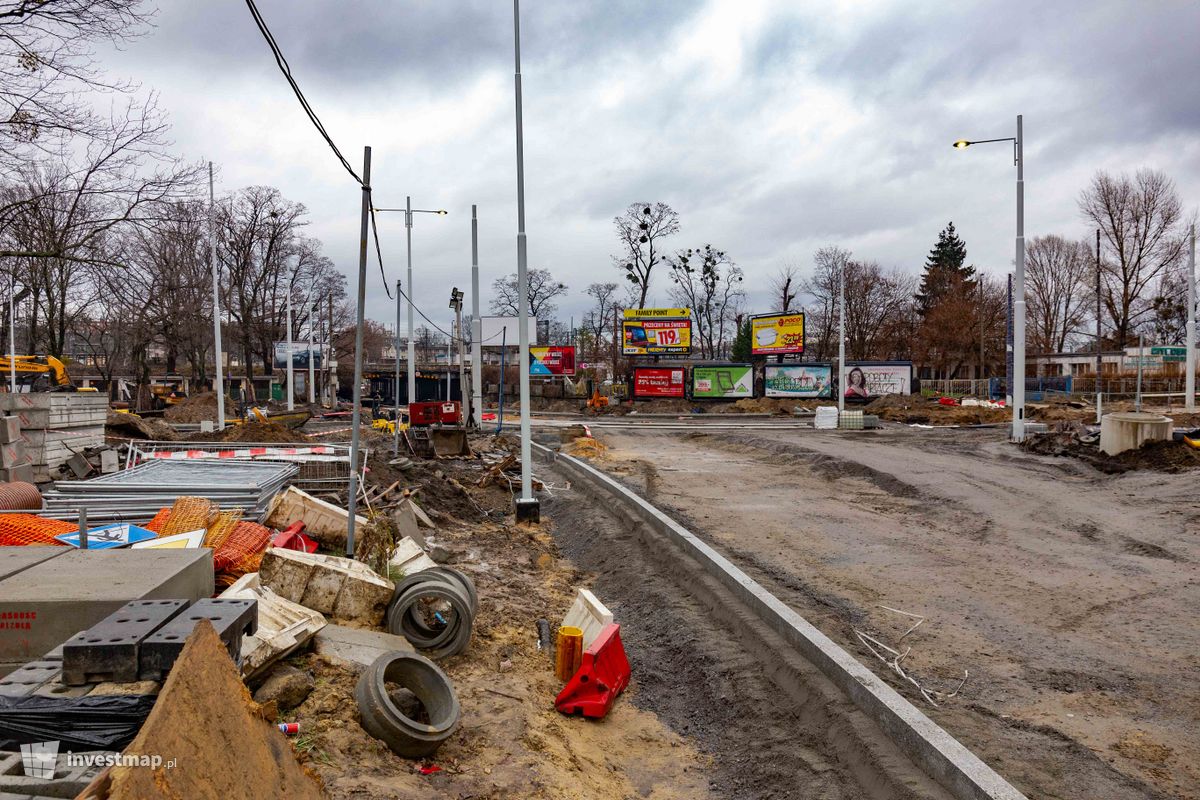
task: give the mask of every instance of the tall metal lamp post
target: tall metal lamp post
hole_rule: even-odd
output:
[[[448,212],[444,209],[412,209],[411,204],[411,196],[406,198],[406,208],[374,208],[375,212],[404,212],[407,238],[407,284],[408,288],[407,319],[408,338],[407,353],[407,399],[409,403],[416,402],[415,342],[414,335],[414,308],[413,301],[414,289],[412,267],[412,232],[413,214],[424,213],[446,216]]]
[[[1025,270],[1024,223],[1023,133],[1023,115],[1017,115],[1017,136],[982,140],[958,140],[952,144],[958,150],[977,144],[1000,142],[1013,142],[1014,163],[1017,169],[1016,196],[1015,278],[1013,292],[1013,386],[1009,387],[1013,400],[1012,441],[1019,442],[1024,440],[1025,408],[1025,308],[1024,280]]]

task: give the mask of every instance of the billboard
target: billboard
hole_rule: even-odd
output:
[[[685,372],[684,368],[656,367],[635,367],[634,372],[634,398],[685,398]]]
[[[489,316],[480,316],[481,335],[480,340],[483,347],[519,347],[519,317]],[[528,342],[532,345],[537,343],[537,320],[530,315],[527,319]]]
[[[301,368],[308,369],[309,346],[307,341],[294,341],[292,343],[292,361],[294,369]],[[284,341],[275,341],[274,346],[274,367],[278,369],[286,369],[287,363],[288,343]],[[314,368],[319,369],[323,368],[323,345],[315,342],[312,347]]]
[[[876,397],[887,394],[895,394],[906,395],[911,394],[912,374],[912,362],[847,362],[845,381],[845,397],[863,399]]]
[[[575,348],[571,346],[549,346],[547,347],[530,347],[530,375],[539,376],[575,376]]]
[[[800,312],[756,316],[751,318],[751,351],[753,355],[790,354],[798,354],[804,352],[804,314]]]
[[[623,354],[630,355],[688,354],[690,350],[691,310],[686,308],[658,309],[625,309],[622,323],[623,339]]]
[[[692,370],[691,394],[694,399],[729,399],[754,397],[754,377],[752,364],[732,364],[730,365],[694,366]]]
[[[829,398],[833,397],[832,382],[832,366],[828,364],[805,364],[801,365],[766,365],[765,370],[765,397],[806,398]]]

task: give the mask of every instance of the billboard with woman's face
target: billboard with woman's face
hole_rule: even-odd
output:
[[[848,362],[844,381],[844,396],[849,399],[867,399],[889,394],[911,395],[912,375],[912,362]]]

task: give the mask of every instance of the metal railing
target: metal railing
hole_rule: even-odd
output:
[[[350,476],[351,448],[348,443],[329,443],[317,442],[308,444],[198,442],[144,441],[130,440],[126,469],[154,460],[183,461],[210,461],[214,460],[280,462],[294,463],[299,466],[299,474],[292,483],[304,491],[337,491],[346,488]],[[363,447],[360,451],[360,470],[364,469],[367,459],[367,450]]]

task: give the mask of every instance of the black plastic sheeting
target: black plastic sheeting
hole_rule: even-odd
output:
[[[0,750],[19,750],[22,743],[58,741],[62,750],[123,750],[134,738],[154,705],[157,696],[135,695],[112,695],[65,698],[31,695],[22,697],[0,696]]]

